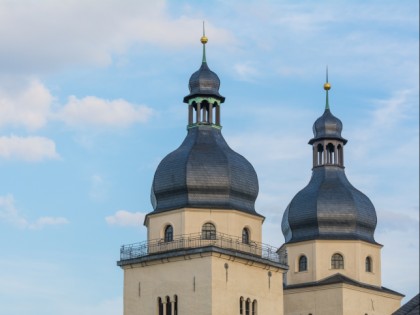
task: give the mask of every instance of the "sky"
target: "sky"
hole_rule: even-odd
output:
[[[201,65],[202,20],[206,23],[208,65],[221,79],[220,93],[227,98],[221,110],[222,132],[229,145],[252,163],[258,174],[260,191],[256,204],[257,211],[266,217],[263,227],[263,241],[278,248],[284,241],[280,226],[283,212],[294,195],[307,184],[311,176],[312,154],[308,142],[312,137],[312,124],[323,112],[325,104],[325,70],[328,65],[331,88],[329,95],[331,112],[343,121],[343,137],[349,140],[344,149],[346,173],[351,183],[369,197],[375,206],[378,218],[375,240],[382,244],[382,285],[405,294],[404,303],[419,292],[419,2],[414,0],[398,1],[309,1],[225,0],[221,1],[71,0],[14,1],[0,0],[0,271],[0,315],[43,315],[122,315],[123,271],[116,265],[121,245],[146,240],[146,228],[142,225],[145,214],[151,212],[150,189],[155,169],[162,158],[179,146],[186,135],[187,109],[182,98],[188,94],[188,79]]]

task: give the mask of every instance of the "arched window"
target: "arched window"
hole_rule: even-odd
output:
[[[244,298],[242,297],[240,297],[239,304],[240,315],[243,315],[244,314],[244,310],[243,305],[244,307],[243,303],[244,305]]]
[[[205,223],[202,227],[202,239],[211,240],[215,240],[216,238],[216,230],[215,226],[211,223]]]
[[[326,146],[327,152],[327,161],[325,161],[329,164],[335,164],[335,149],[333,144],[331,143],[330,143]]]
[[[371,257],[367,256],[369,257],[366,257],[365,264],[365,268],[366,272],[372,272],[372,261]]]
[[[161,298],[159,296],[158,301],[158,313],[159,315],[163,315],[163,303]]]
[[[169,226],[166,226],[164,233],[164,240],[165,242],[169,242],[173,241],[173,227],[171,225],[167,225]]]
[[[252,315],[257,315],[257,302],[255,299],[252,303]]]
[[[298,270],[299,272],[304,271],[308,270],[307,269],[307,257],[305,255],[301,255],[303,256],[300,256],[299,261],[299,265]]]
[[[332,256],[331,261],[331,268],[334,269],[344,269],[344,259],[342,255],[337,253],[336,253]]]
[[[209,110],[209,105],[208,101],[205,101],[205,100],[201,102],[202,114],[202,121],[203,123],[207,123],[208,122]]]
[[[243,228],[242,233],[242,243],[247,244],[249,244],[250,239],[249,234],[249,230],[247,228]]]
[[[245,315],[250,315],[250,308],[251,304],[250,306],[251,303],[250,299],[247,299],[245,305]]]
[[[178,315],[178,299],[176,294],[174,297],[174,315]]]
[[[318,154],[317,155],[318,159],[317,157],[317,165],[322,165],[323,163],[323,154],[324,150],[322,144],[318,144],[317,149]]]
[[[168,315],[172,315],[172,310],[170,298],[168,295],[166,298],[166,313],[164,314]]]
[[[343,166],[343,149],[341,145],[339,144],[337,147],[337,156],[338,154],[337,158],[338,164],[339,166]]]

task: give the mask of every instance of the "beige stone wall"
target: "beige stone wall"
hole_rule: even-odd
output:
[[[402,297],[381,292],[374,290],[370,290],[346,284],[337,284],[333,285],[289,290],[284,291],[284,315],[307,315],[309,314],[316,315],[389,315],[399,308]]]
[[[179,314],[210,315],[218,315],[223,314],[232,315],[239,314],[239,301],[241,296],[258,301],[258,314],[283,315],[283,301],[282,274],[284,270],[255,262],[215,253],[207,253],[203,255],[197,255],[167,259],[150,263],[146,266],[139,264],[131,266],[124,266],[124,315],[157,315],[157,298],[177,295]],[[267,276],[269,271],[272,277]],[[227,263],[229,268],[224,268]],[[138,290],[141,285],[141,292]]]
[[[209,222],[214,224],[218,232],[238,237],[242,237],[242,231],[244,227],[249,228],[251,241],[262,242],[262,226],[263,218],[239,211],[218,209],[217,210],[205,209],[184,208],[166,212],[149,215],[145,225],[148,229],[148,239],[151,240],[163,238],[164,234],[164,230],[167,225],[172,225],[174,229],[174,236],[179,235],[195,233],[200,233],[203,224]]]
[[[348,285],[344,285],[343,292],[343,315],[363,314],[374,315],[390,315],[400,307],[402,297],[385,293],[352,286]]]
[[[381,245],[375,245],[363,241],[351,240],[347,241],[341,240],[314,240],[310,241],[302,242],[291,244],[287,244],[288,261],[290,270],[287,274],[287,284],[296,284],[308,282],[318,281],[334,274],[341,273],[357,281],[377,286],[381,286]],[[344,269],[331,269],[331,258],[334,253],[340,253],[344,258]],[[308,271],[298,272],[298,260],[301,255],[306,255],[308,263]],[[372,272],[366,272],[365,267],[365,260],[367,256],[371,257],[373,266]]]
[[[342,293],[340,291],[336,286],[330,286],[326,287],[318,287],[317,289],[309,288],[311,289],[287,290],[284,291],[284,315],[306,315],[310,314],[315,315],[341,315],[343,307]],[[365,314],[357,314],[361,315]]]
[[[158,261],[154,264],[147,266],[136,265],[124,267],[124,315],[158,315],[158,305],[157,301],[158,297],[164,297],[168,296],[172,297],[176,294],[178,297],[178,306],[179,314],[196,314],[211,315],[212,292],[211,281],[211,270],[212,256],[207,256],[199,259],[185,260]],[[139,284],[141,287],[141,292],[139,295]],[[195,291],[194,288],[194,277],[195,279]]]
[[[214,259],[212,267],[213,275],[212,279],[214,288],[212,305],[213,309],[212,314],[215,315],[225,314],[230,315],[239,315],[239,303],[240,297],[257,301],[258,314],[269,314],[278,315],[283,314],[283,294],[282,275],[283,271],[279,269],[269,268],[266,266],[258,264],[249,265],[250,262],[234,260],[226,260],[227,256]],[[227,277],[225,266],[226,262],[228,264]]]

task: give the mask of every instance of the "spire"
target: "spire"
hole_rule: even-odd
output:
[[[328,92],[331,88],[331,86],[329,82],[328,81],[328,65],[326,68],[326,83],[324,85],[324,89],[326,92],[326,103],[325,110],[329,110],[330,109],[329,107],[329,103]]]
[[[203,97],[210,103],[214,104],[213,97],[219,105],[224,102],[225,98],[219,94],[220,80],[217,75],[217,74],[211,71],[206,61],[206,51],[205,47],[208,40],[205,33],[205,25],[203,20],[203,34],[200,40],[203,46],[203,50],[202,61],[200,68],[190,76],[189,85],[190,94],[184,97],[184,102],[187,103],[191,102],[190,106],[194,102],[201,102]],[[198,97],[201,100],[194,99]]]
[[[208,39],[205,35],[205,24],[203,20],[203,35],[200,40],[203,45],[203,53],[202,62],[205,63],[206,63],[206,56],[205,45],[208,41]]]

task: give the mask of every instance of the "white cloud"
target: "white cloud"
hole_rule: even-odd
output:
[[[58,119],[64,121],[67,125],[74,126],[92,126],[96,127],[100,126],[113,127],[121,127],[128,126],[135,123],[144,123],[149,119],[153,112],[151,108],[143,105],[135,105],[121,99],[113,100],[105,100],[93,96],[89,96],[79,99],[75,96],[71,96],[68,101],[58,112],[55,116]]]
[[[33,229],[41,229],[47,226],[51,226],[67,224],[69,223],[68,219],[67,219],[63,217],[41,217],[36,220],[28,225],[28,228]]]
[[[99,202],[102,201],[106,200],[108,193],[108,192],[110,185],[108,181],[102,176],[97,174],[91,176],[90,181],[90,186],[89,197],[95,201]]]
[[[259,73],[257,69],[257,68],[253,66],[249,63],[237,63],[234,65],[234,69],[237,74],[241,80],[246,81],[251,81],[260,74]]]
[[[13,135],[9,137],[4,136],[0,137],[0,158],[10,159],[14,159],[33,162],[39,161],[47,159],[56,159],[60,157],[56,150],[55,142],[47,138],[37,136],[21,137]]]
[[[167,48],[182,48],[196,40],[200,32],[201,19],[182,16],[178,18],[171,18],[168,12],[166,2],[162,0],[150,1],[146,0],[134,1],[125,1],[123,6],[118,0],[102,1],[65,0],[61,1],[32,2],[28,1],[24,3],[0,1],[0,40],[2,44],[0,48],[0,69],[7,71],[35,72],[48,70],[80,64],[84,65],[91,64],[102,66],[107,65],[112,62],[112,54],[123,52],[135,44],[152,44]],[[231,42],[231,36],[225,31],[208,24],[207,27],[219,42]]]
[[[19,80],[23,86],[16,88],[8,89],[4,87],[0,87],[0,127],[7,126],[13,126],[24,127],[30,130],[35,130],[44,126],[47,122],[49,112],[53,97],[47,88],[38,80],[34,79],[26,80]]]
[[[123,226],[140,227],[143,223],[145,216],[145,214],[140,212],[131,212],[123,210],[118,210],[115,214],[111,216],[107,216],[105,219],[108,224],[111,225]]]
[[[416,98],[416,92],[413,90],[406,89],[397,91],[389,99],[381,100],[375,100],[376,109],[372,112],[373,120],[372,129],[377,130],[383,130],[383,128],[391,128],[397,124],[410,117],[413,109],[416,105],[416,99],[418,100],[418,93]]]
[[[54,109],[52,106],[54,98],[48,88],[41,82],[37,79],[30,79],[19,77],[8,79],[0,76],[0,127],[23,127],[32,132],[46,126],[49,121],[54,120],[61,121],[70,126],[115,127],[124,127],[136,123],[143,123],[147,122],[153,113],[152,109],[144,105],[138,105],[132,104],[122,99],[111,100],[107,100],[92,96],[87,96],[80,99],[74,96],[69,97],[67,103],[63,105],[55,104]]]
[[[4,221],[9,223],[20,228],[24,228],[28,226],[28,222],[25,217],[22,216],[15,207],[14,203],[14,199],[12,195],[7,195],[5,196],[0,196],[0,221]]]
[[[42,229],[47,226],[53,226],[67,224],[70,222],[66,218],[62,217],[49,217],[47,216],[38,218],[34,221],[30,221],[16,208],[14,198],[11,194],[4,196],[0,196],[0,221],[6,222],[16,227],[23,229]]]

